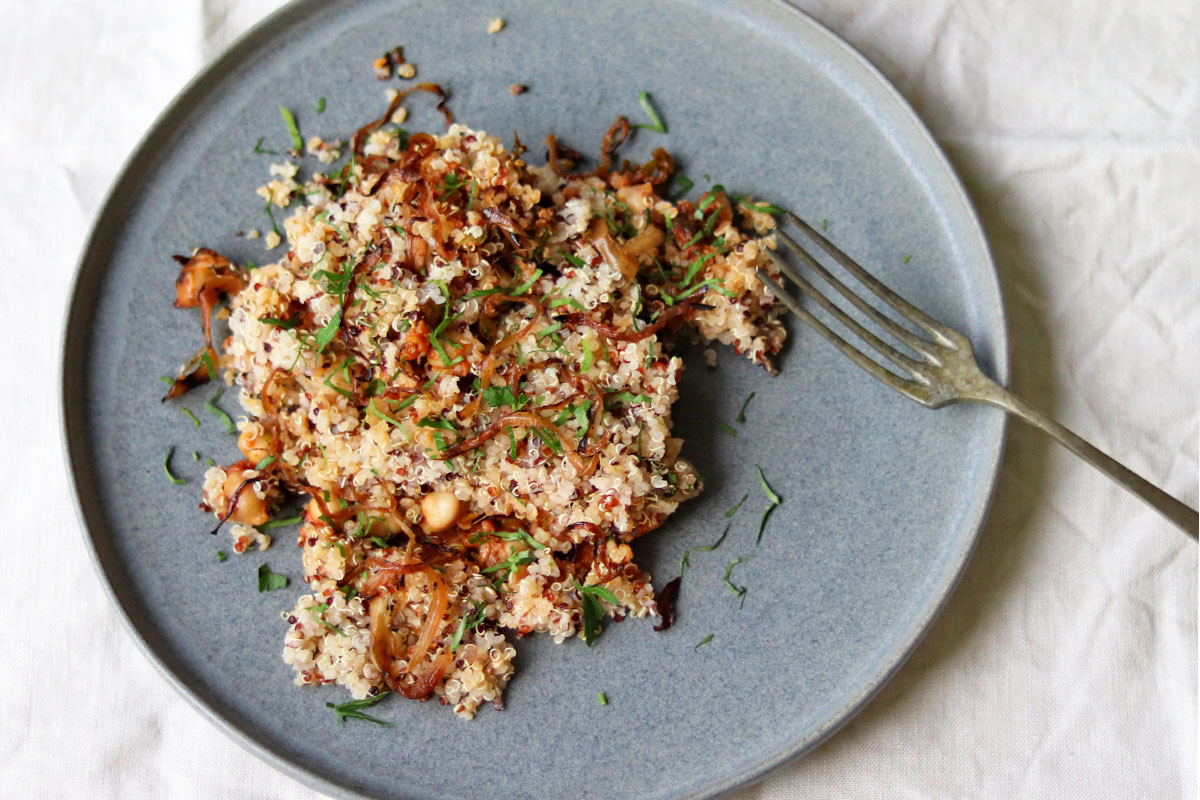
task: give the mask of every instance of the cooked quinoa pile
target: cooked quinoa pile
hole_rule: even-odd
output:
[[[287,613],[283,653],[301,685],[341,683],[358,699],[391,690],[416,700],[434,697],[467,719],[487,700],[498,706],[513,671],[514,640],[534,632],[593,641],[603,619],[658,614],[651,577],[635,564],[631,542],[656,528],[702,485],[670,430],[682,364],[670,347],[687,324],[702,340],[723,342],[770,371],[785,336],[779,308],[755,274],[758,267],[775,272],[763,249],[774,246],[769,215],[715,187],[697,202],[668,203],[659,194],[674,165],[662,149],[648,164],[612,166],[612,153],[630,130],[620,119],[606,135],[599,169],[571,174],[577,155],[549,139],[549,164],[531,167],[494,137],[454,123],[442,136],[363,129],[351,145],[351,162],[340,173],[297,183],[294,164],[273,166],[268,198],[292,211],[284,223],[288,252],[276,263],[245,270],[207,249],[182,260],[176,305],[202,308],[207,344],[171,390],[174,395],[219,373],[241,391],[240,462],[207,471],[203,505],[249,544],[285,498],[308,497],[298,538],[307,591]],[[219,293],[229,295],[229,338],[214,348],[208,320]]]

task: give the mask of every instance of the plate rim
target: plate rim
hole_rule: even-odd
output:
[[[123,590],[116,587],[102,557],[90,522],[95,513],[84,502],[83,484],[88,480],[80,463],[91,449],[71,417],[71,390],[86,388],[86,378],[73,378],[68,369],[70,357],[86,343],[83,329],[93,316],[81,291],[85,283],[85,267],[103,246],[109,218],[116,214],[114,203],[137,182],[136,168],[146,149],[186,118],[188,108],[234,65],[255,50],[254,41],[271,36],[295,13],[310,15],[332,7],[321,0],[291,0],[252,25],[198,72],[169,100],[126,156],[102,199],[77,258],[63,314],[57,368],[60,446],[79,532],[103,591],[116,608],[123,628],[168,684],[207,720],[246,751],[298,782],[334,797],[354,800],[379,797],[350,789],[296,763],[257,739],[244,721],[216,709],[180,678],[157,650],[128,607]],[[987,489],[970,513],[964,514],[962,528],[971,530],[951,560],[954,564],[949,577],[930,594],[937,597],[910,636],[865,688],[816,730],[791,745],[688,796],[700,798],[716,797],[750,784],[817,748],[866,707],[904,664],[931,629],[961,581],[981,534],[994,498],[1006,444],[1009,420],[1004,414],[981,470]],[[738,0],[738,4],[755,14],[772,8],[794,15],[873,80],[917,133],[917,142],[927,148],[931,168],[937,168],[965,217],[986,268],[981,278],[991,285],[998,324],[994,343],[993,366],[998,382],[1005,386],[1009,379],[1009,325],[999,276],[977,209],[941,146],[902,93],[863,53],[806,11],[785,0]],[[703,4],[721,5],[715,0],[699,0]]]

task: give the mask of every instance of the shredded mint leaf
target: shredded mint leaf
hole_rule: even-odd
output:
[[[639,95],[639,102],[642,108],[651,120],[651,124],[638,124],[631,127],[636,128],[640,128],[650,130],[662,134],[668,133],[666,125],[653,106],[650,101],[650,97],[648,91],[642,91]]]
[[[473,613],[461,616],[459,625],[454,635],[450,644],[450,651],[454,652],[460,643],[466,632],[475,628],[486,619],[486,604],[470,600],[475,609]]]
[[[725,513],[725,517],[728,519],[732,518],[744,503],[748,497],[748,494],[746,494],[736,504]]]
[[[326,348],[332,341],[336,335],[341,323],[341,310],[338,309],[323,328],[318,331],[315,335],[315,342],[318,354],[323,353]]]
[[[272,520],[257,527],[266,530],[279,527],[301,523],[302,519],[302,516],[298,515],[291,517]]]
[[[167,479],[173,484],[178,485],[183,485],[187,483],[187,481],[172,474],[169,465],[170,460],[173,454],[174,448],[175,447],[171,446],[167,449],[163,464],[163,468]]]
[[[225,389],[221,389],[208,401],[204,404],[204,408],[210,413],[222,421],[228,434],[237,434],[236,426],[232,418],[224,411],[216,406],[215,403],[222,395]]]
[[[299,152],[302,152],[304,148],[304,143],[294,116],[290,110],[283,106],[279,106],[279,110],[293,143],[294,149]]]
[[[337,705],[327,702],[326,707],[333,709],[338,722],[344,722],[347,718],[358,719],[385,726],[390,724],[363,713],[362,709],[370,707],[378,702],[390,692],[384,691],[374,696]]]
[[[278,152],[273,150],[267,149],[261,147],[263,140],[264,142],[265,137],[259,137],[259,138],[254,147],[252,152],[256,154],[267,154],[278,155]]]
[[[751,392],[742,405],[740,410],[736,418],[736,421],[741,424],[745,424],[746,420],[745,415],[746,409],[751,401],[757,393]]]

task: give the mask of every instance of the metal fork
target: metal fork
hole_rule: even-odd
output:
[[[1193,538],[1197,538],[1200,519],[1197,510],[1174,498],[987,377],[977,365],[970,341],[962,334],[928,316],[887,287],[795,214],[784,212],[787,218],[868,290],[928,336],[918,336],[863,299],[800,246],[793,238],[779,228],[774,233],[796,256],[866,316],[921,357],[915,360],[870,331],[828,298],[791,265],[768,250],[768,255],[781,271],[813,301],[853,332],[856,336],[911,377],[905,378],[882,366],[818,319],[760,268],[756,272],[785,306],[865,371],[907,397],[933,409],[960,402],[976,402],[1001,408],[1043,431],[1150,505]]]

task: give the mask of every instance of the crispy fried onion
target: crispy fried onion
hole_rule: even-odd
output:
[[[179,396],[191,388],[216,378],[207,367],[210,362],[215,366],[218,358],[212,339],[211,320],[213,311],[222,293],[233,295],[245,288],[247,281],[245,275],[227,259],[211,249],[201,248],[191,257],[178,255],[172,256],[182,267],[175,283],[176,295],[175,308],[200,308],[205,345],[181,370],[164,400]]]
[[[628,137],[632,129],[630,123],[622,116],[618,116],[616,120],[608,129],[603,136],[601,146],[601,160],[594,174],[600,177],[606,177],[611,167],[612,157],[617,149],[623,144]]]
[[[596,320],[584,313],[574,313],[554,316],[554,320],[566,326],[585,326],[590,327],[613,340],[625,342],[637,342],[655,334],[677,317],[685,317],[690,313],[709,308],[699,303],[705,294],[701,293],[686,299],[661,313],[653,323],[638,331],[627,332],[619,331],[610,325]]]
[[[567,458],[582,476],[590,475],[598,465],[598,453],[586,461],[579,453],[557,425],[536,413],[529,411],[514,411],[503,415],[482,431],[454,445],[442,453],[441,458],[450,459],[470,451],[502,432],[508,426],[521,427],[546,430],[556,436],[561,443]]]
[[[369,630],[371,642],[371,655],[389,687],[410,699],[426,700],[440,681],[453,658],[453,653],[448,648],[438,656],[421,672],[417,673],[418,666],[423,665],[437,634],[443,627],[443,616],[448,605],[448,592],[443,578],[434,569],[422,566],[414,572],[403,575],[404,587],[395,591],[382,591],[371,599],[369,610]],[[392,628],[402,620],[408,590],[413,584],[409,578],[414,574],[421,574],[429,584],[429,605],[415,645],[406,655],[407,632],[397,632]],[[406,667],[398,663],[402,659],[408,663]],[[414,679],[410,682],[403,681],[408,676]]]
[[[385,113],[378,119],[366,124],[356,131],[351,141],[351,151],[354,156],[362,157],[362,147],[366,137],[377,130],[389,121],[407,95],[413,91],[423,91],[435,94],[440,98],[436,107],[444,116],[447,129],[453,124],[453,115],[446,107],[447,94],[442,87],[434,83],[426,82],[411,86],[398,93],[389,105]]]

